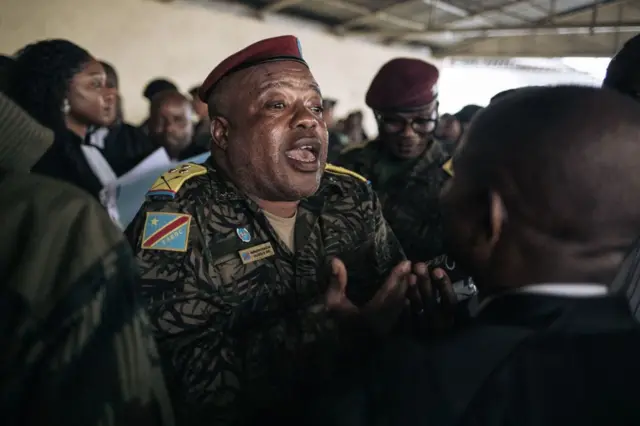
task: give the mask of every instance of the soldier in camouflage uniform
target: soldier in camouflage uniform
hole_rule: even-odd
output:
[[[367,94],[366,102],[374,111],[379,127],[378,139],[344,152],[336,163],[367,177],[383,204],[383,213],[400,242],[410,261],[421,261],[431,259],[443,253],[442,228],[438,202],[439,193],[451,174],[449,156],[444,148],[433,136],[436,127],[438,114],[437,90],[438,70],[432,65],[417,59],[393,59],[383,66],[374,79]]]
[[[0,327],[0,409],[3,425],[124,426],[173,425],[173,417],[155,345],[145,315],[136,302],[134,295],[135,270],[128,244],[98,203],[79,189],[59,181],[29,173],[30,169],[54,141],[52,132],[39,125],[7,98],[0,93],[0,196],[4,201],[0,207],[0,221],[3,225],[3,243],[0,247]]]
[[[261,41],[228,58],[214,69],[201,88],[200,97],[208,103],[212,121],[213,156],[204,165],[186,164],[163,175],[148,193],[148,199],[127,231],[141,270],[141,293],[146,300],[161,352],[171,372],[171,387],[180,424],[242,425],[259,415],[296,407],[292,401],[334,374],[339,358],[362,346],[355,329],[345,329],[326,305],[343,307],[342,316],[352,313],[363,322],[394,306],[404,306],[406,283],[391,290],[385,277],[402,272],[396,265],[408,265],[397,240],[384,221],[379,201],[364,178],[350,171],[326,165],[327,131],[322,116],[322,100],[316,83],[301,56],[296,37],[286,36]],[[331,258],[338,258],[347,266],[348,282],[345,299],[328,291]],[[398,315],[381,322],[389,329]]]

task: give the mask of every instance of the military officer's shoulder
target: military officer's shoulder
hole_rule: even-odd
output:
[[[448,159],[443,165],[442,168],[446,173],[448,175],[452,177],[454,176],[453,166],[452,159]]]
[[[363,176],[349,169],[331,164],[327,164],[325,168],[325,175],[334,183],[346,190],[363,190],[363,188],[369,186],[369,181]]]
[[[368,147],[371,141],[366,141],[364,142],[355,144],[351,144],[344,148],[340,153],[341,156],[346,155],[353,155]]]
[[[198,187],[204,181],[206,181],[206,176],[209,172],[208,168],[202,165],[194,163],[185,163],[167,171],[156,180],[146,194],[147,199],[151,201],[171,200],[183,197],[185,193]]]
[[[125,242],[121,232],[113,223],[104,209],[94,198],[79,188],[65,182],[31,173],[4,174],[0,188],[0,196],[11,201],[0,208],[0,218],[7,227],[5,234],[6,240],[29,249],[29,254],[24,256],[24,261],[10,265],[14,269],[27,271],[38,267],[38,262],[48,265],[57,274],[45,274],[31,286],[27,286],[17,289],[29,301],[43,300],[54,301],[52,294],[62,295],[87,272],[90,267],[100,261],[109,258],[109,254]],[[51,252],[65,255],[51,257]],[[2,271],[6,276],[12,276],[8,272]],[[65,267],[59,268],[57,262]],[[45,246],[39,243],[47,241]]]
[[[454,175],[453,170],[452,158],[453,156],[452,150],[447,149],[446,143],[442,141],[436,140],[439,149],[437,153],[438,159],[442,165],[441,168],[447,175],[451,177]]]

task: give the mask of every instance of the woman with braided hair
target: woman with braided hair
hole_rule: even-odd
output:
[[[34,118],[55,132],[56,139],[52,147],[34,167],[33,171],[70,182],[86,190],[98,199],[104,185],[116,177],[106,160],[96,149],[85,142],[91,128],[105,126],[113,122],[117,113],[115,93],[106,88],[106,76],[102,65],[86,50],[67,40],[54,39],[36,42],[21,49],[15,56],[9,72],[7,94]]]

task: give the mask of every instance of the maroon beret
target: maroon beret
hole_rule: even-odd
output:
[[[217,65],[209,74],[199,89],[199,97],[203,102],[207,102],[210,94],[215,85],[225,77],[237,71],[268,62],[287,60],[294,61],[307,65],[302,56],[301,46],[299,41],[295,36],[287,35],[262,40],[251,45],[230,56]]]
[[[439,71],[435,66],[419,59],[403,58],[396,58],[383,65],[374,78],[368,90],[366,97],[366,105],[375,110],[398,110],[419,108],[428,104],[437,98],[437,84],[439,76]]]

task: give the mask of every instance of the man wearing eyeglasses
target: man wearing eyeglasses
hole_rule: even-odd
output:
[[[366,103],[373,110],[378,124],[379,134],[378,138],[366,144],[343,153],[336,163],[367,177],[383,203],[383,213],[403,247],[408,258],[413,261],[431,259],[443,253],[441,223],[438,205],[438,198],[441,188],[450,176],[448,166],[449,156],[442,145],[434,137],[438,116],[438,100],[437,85],[439,74],[437,67],[421,60],[406,58],[396,58],[385,64],[374,78],[366,96]]]

